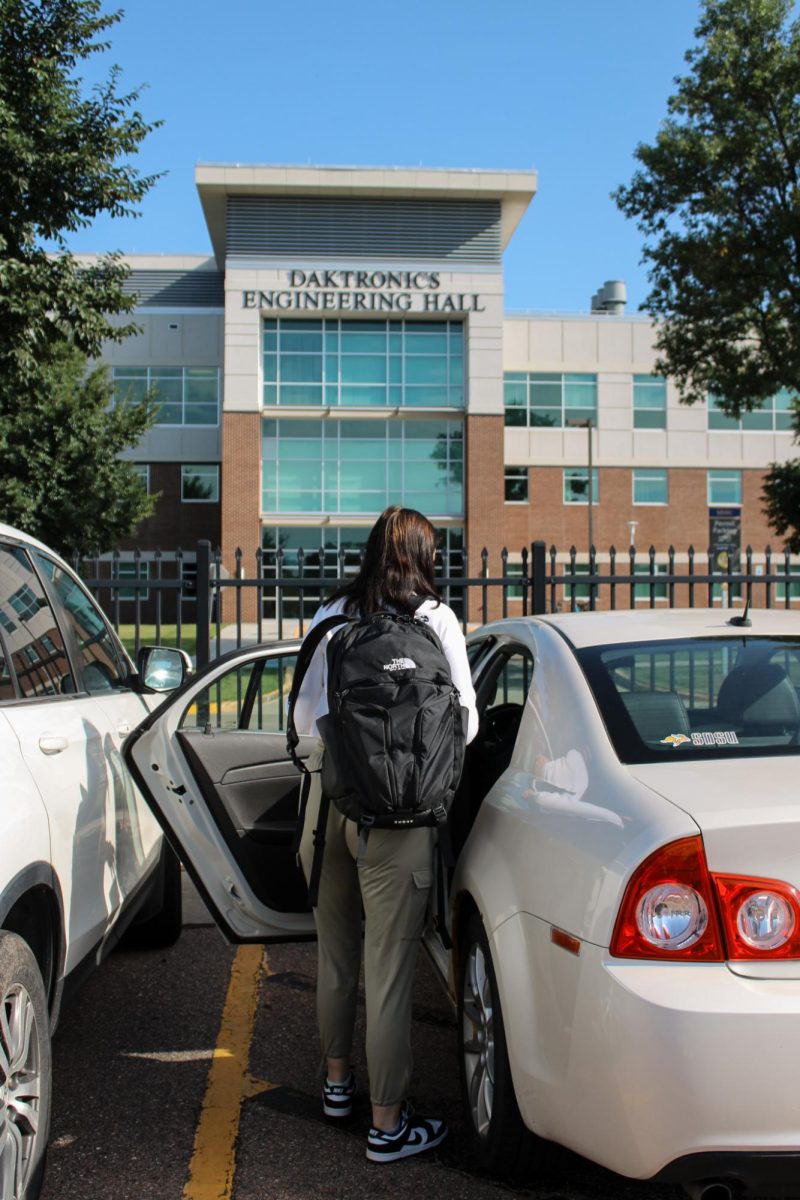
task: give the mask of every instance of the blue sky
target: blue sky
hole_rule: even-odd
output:
[[[628,283],[629,311],[638,307],[648,291],[638,230],[618,212],[608,193],[631,177],[635,144],[654,138],[698,19],[699,0],[492,0],[370,0],[257,0],[130,0],[122,22],[111,29],[112,51],[85,70],[88,81],[114,61],[122,67],[124,88],[147,84],[139,105],[145,116],[165,123],[146,140],[135,162],[143,173],[167,171],[146,199],[139,220],[101,220],[69,239],[74,251],[120,250],[132,253],[205,253],[211,250],[193,180],[196,162],[392,165],[537,169],[540,190],[505,254],[506,310],[586,311],[593,292],[607,279],[622,278]]]

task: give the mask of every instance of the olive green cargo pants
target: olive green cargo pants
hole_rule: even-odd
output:
[[[358,828],[330,804],[316,916],[318,949],[317,1012],[323,1054],[328,1057],[351,1058],[361,954],[362,902],[365,917],[364,948],[366,1015],[366,1050],[372,1103],[391,1106],[407,1098],[412,1069],[411,1010],[415,968],[431,887],[435,829],[427,828],[404,830],[371,830],[361,862],[357,864]],[[313,832],[317,824],[321,795],[319,768],[322,758],[322,748],[311,753],[307,761],[312,777],[300,850],[301,865],[308,880],[313,856]]]

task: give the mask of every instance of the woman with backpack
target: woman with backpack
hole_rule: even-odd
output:
[[[411,1012],[415,965],[431,892],[436,825],[432,822],[406,828],[370,826],[345,815],[338,806],[340,787],[329,785],[333,760],[343,770],[328,710],[328,643],[339,631],[331,628],[313,652],[290,715],[297,731],[315,735],[326,730],[330,759],[325,765],[326,790],[333,790],[334,805],[322,800],[321,773],[326,753],[321,742],[306,761],[310,782],[299,858],[310,882],[315,862],[314,842],[322,807],[324,847],[319,874],[315,914],[318,939],[317,1015],[327,1072],[323,1087],[323,1112],[336,1120],[350,1115],[357,1086],[350,1066],[361,955],[361,920],[363,903],[367,1043],[366,1048],[372,1110],[366,1157],[373,1162],[392,1162],[440,1145],[448,1132],[444,1120],[419,1117],[406,1100],[412,1071]],[[454,612],[439,599],[434,579],[436,532],[428,520],[415,510],[394,506],[385,510],[370,532],[359,575],[336,592],[316,613],[306,637],[323,621],[339,614],[353,618],[348,662],[353,663],[360,626],[377,635],[378,668],[395,680],[413,679],[418,659],[442,663],[436,679],[450,678],[434,699],[440,706],[450,701],[455,713],[455,742],[471,741],[479,726],[463,634]],[[417,761],[415,780],[441,750],[441,729],[447,727],[447,708],[444,719],[427,724],[417,713],[415,730],[427,730],[436,747],[424,747],[423,767]],[[364,736],[382,736],[379,717]]]

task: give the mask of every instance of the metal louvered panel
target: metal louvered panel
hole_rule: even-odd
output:
[[[500,262],[501,249],[500,230],[501,205],[498,200],[472,201],[402,199],[229,196],[227,214],[227,254],[262,256],[274,258],[292,257],[361,260],[365,259],[454,260],[462,263],[493,264]]]
[[[216,308],[224,307],[224,276],[222,272],[204,270],[154,270],[134,269],[124,286],[125,292],[137,294],[139,307],[163,307],[176,308],[193,307]]]

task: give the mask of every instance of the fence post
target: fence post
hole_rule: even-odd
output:
[[[211,574],[210,570],[211,556],[211,543],[208,539],[197,542],[196,567],[196,666],[198,670],[207,665],[210,659],[210,623],[211,615],[210,596]]]
[[[546,613],[546,543],[542,540],[535,540],[531,546],[531,615],[539,615]]]

